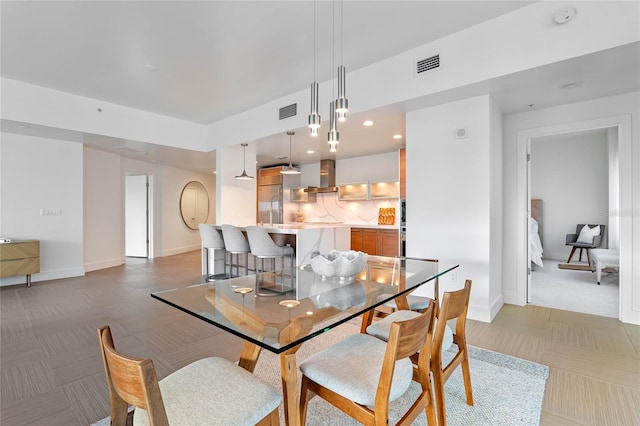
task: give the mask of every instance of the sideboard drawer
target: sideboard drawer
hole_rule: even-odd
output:
[[[10,243],[0,243],[0,277],[5,277],[19,275],[27,275],[27,284],[30,285],[31,274],[40,273],[40,249],[39,241],[35,240],[30,240],[26,241],[13,241]]]

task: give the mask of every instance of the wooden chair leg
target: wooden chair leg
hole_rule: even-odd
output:
[[[474,406],[473,398],[471,382],[470,373],[470,369],[469,362],[468,353],[466,349],[466,345],[465,343],[464,354],[463,359],[461,365],[466,397],[467,405]]]
[[[588,248],[586,248],[586,253],[589,267],[590,266],[591,267],[592,263],[591,265],[590,253],[590,249]]]
[[[579,261],[582,262],[582,258],[583,248],[580,248],[579,257]]]
[[[435,402],[437,415],[437,426],[446,426],[446,415],[444,395],[444,378],[441,371],[439,366],[432,369],[433,377],[433,389],[435,398]]]
[[[576,248],[577,247],[573,246],[571,251],[567,263],[570,263],[573,255],[574,255]]]

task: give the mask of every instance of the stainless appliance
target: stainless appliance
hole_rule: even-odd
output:
[[[335,182],[335,160],[329,159],[325,159],[320,161],[320,175],[319,186],[310,186],[304,189],[305,192],[312,193],[322,193],[337,192],[337,188]]]
[[[266,224],[283,224],[283,180],[280,171],[283,167],[273,167],[258,170],[257,212],[257,223]]]

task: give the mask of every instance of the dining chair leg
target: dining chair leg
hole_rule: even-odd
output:
[[[444,378],[439,366],[435,366],[432,370],[433,380],[433,386],[437,416],[437,426],[446,426],[446,413],[444,395]]]
[[[575,252],[576,248],[577,247],[573,246],[571,251],[567,263],[570,263],[573,256]]]
[[[467,404],[470,406],[474,406],[472,389],[471,382],[470,370],[468,353],[467,348],[466,341],[463,340],[460,344],[464,352],[463,358],[461,364]]]

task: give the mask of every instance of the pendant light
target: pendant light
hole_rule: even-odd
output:
[[[337,130],[336,120],[335,107],[334,102],[330,102],[330,130],[328,133],[328,142],[330,145],[330,152],[335,152],[337,151],[336,147],[339,142],[339,133]]]
[[[348,111],[348,100],[346,97],[346,69],[343,65],[343,1],[341,0],[340,3],[340,23],[341,27],[340,32],[340,41],[341,45],[340,48],[340,65],[338,68],[338,97],[334,100],[337,119],[342,122],[346,120],[346,115]]]
[[[289,137],[289,143],[290,147],[289,152],[289,161],[290,159],[289,165],[284,167],[280,172],[281,174],[290,175],[296,175],[301,173],[300,169],[297,168],[292,165],[292,156],[291,152],[292,152],[291,146],[292,146],[291,140],[292,136],[296,133],[293,131],[289,131],[285,133],[290,136]]]
[[[312,137],[317,137],[319,129],[321,125],[321,117],[318,112],[318,106],[319,98],[318,100],[319,86],[317,82],[315,73],[316,69],[316,31],[315,27],[316,3],[314,0],[313,4],[314,8],[313,17],[313,49],[314,53],[313,66],[313,82],[311,85],[311,111],[308,118],[308,125],[310,129],[310,133]]]
[[[246,172],[246,147],[249,145],[246,143],[242,143],[241,145],[243,148],[243,155],[244,159],[243,162],[243,170],[241,175],[235,176],[235,179],[242,180],[247,180],[254,179],[254,177],[253,176],[249,176]]]
[[[337,150],[337,145],[339,142],[339,133],[337,129],[335,107],[335,102],[331,100],[329,110],[330,108],[330,129],[328,133],[328,142],[330,146],[330,152],[335,153]],[[335,62],[334,64],[335,56],[335,22],[334,1],[332,1],[332,72],[335,72]],[[335,91],[335,75],[332,74],[332,87]]]

